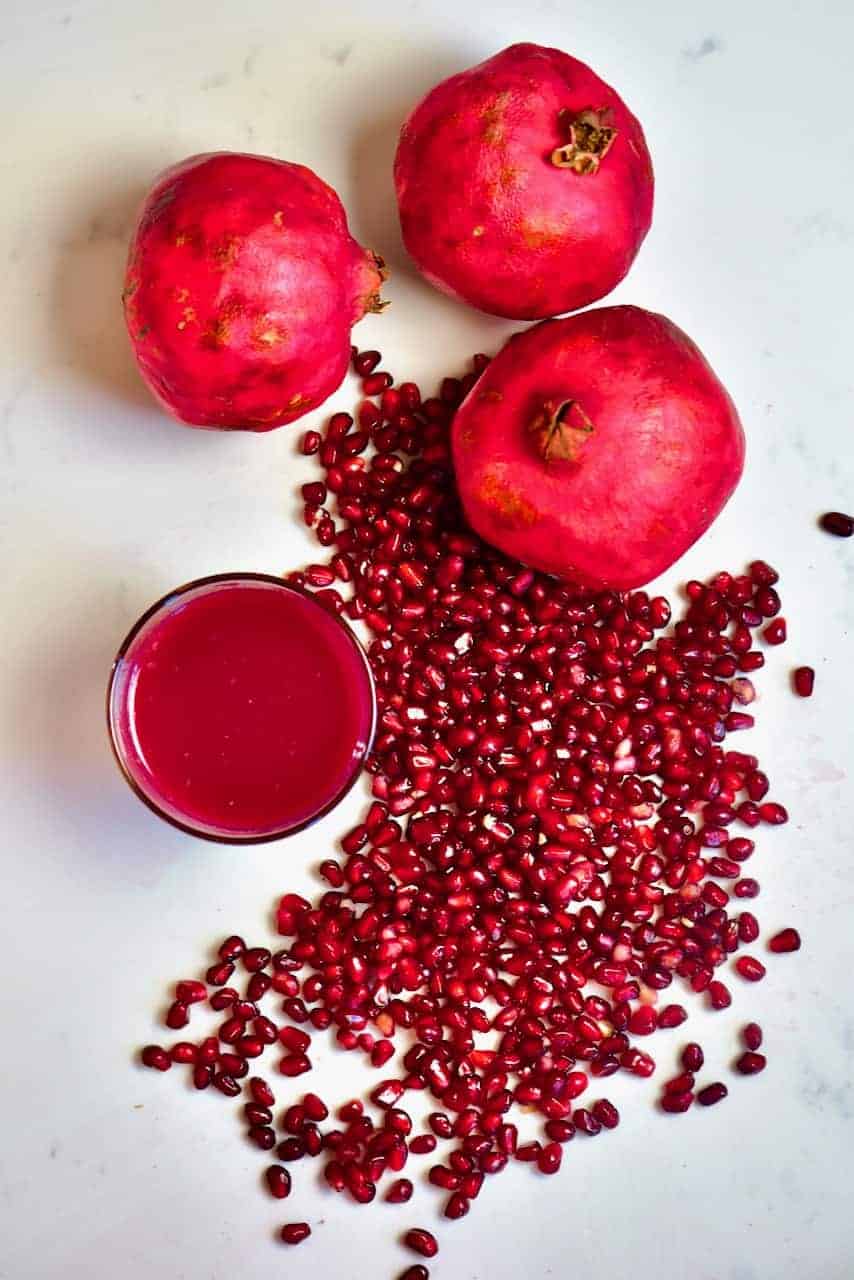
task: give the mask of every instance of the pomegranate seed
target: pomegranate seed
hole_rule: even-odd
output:
[[[782,805],[774,803],[766,803],[759,806],[759,816],[762,821],[768,824],[775,825],[785,824],[788,820],[788,814],[786,810]]]
[[[794,689],[798,695],[805,698],[811,696],[813,692],[815,679],[815,672],[813,668],[808,666],[803,666],[795,669],[792,676]]]
[[[416,1136],[409,1143],[409,1150],[414,1154],[426,1154],[431,1152],[436,1149],[437,1144],[437,1140],[433,1135],[427,1134]]]
[[[682,1024],[687,1018],[687,1011],[680,1005],[672,1004],[664,1007],[661,1011],[658,1017],[658,1028],[672,1028]]]
[[[560,1169],[562,1158],[562,1146],[556,1142],[549,1142],[538,1154],[536,1163],[540,1172],[546,1174],[554,1174]]]
[[[320,448],[322,441],[321,435],[317,431],[311,430],[305,432],[302,438],[301,445],[301,451],[303,455],[309,456],[317,453]]]
[[[759,924],[755,916],[750,912],[744,910],[738,918],[738,937],[741,942],[748,943],[754,942],[759,936]]]
[[[356,373],[361,377],[367,377],[379,364],[382,358],[379,351],[371,350],[367,350],[356,354],[353,359],[353,367]]]
[[[210,996],[209,1003],[210,1007],[216,1011],[221,1011],[230,1006],[239,999],[238,994],[233,988],[223,987],[216,991]]]
[[[208,984],[217,987],[221,987],[225,986],[234,972],[234,964],[228,960],[212,966],[206,972],[205,979]]]
[[[760,1048],[763,1040],[763,1035],[761,1027],[756,1023],[751,1022],[742,1029],[742,1038],[745,1045],[748,1050],[755,1051]]]
[[[667,1094],[660,1099],[660,1107],[666,1112],[672,1114],[680,1114],[686,1112],[691,1106],[694,1100],[694,1095],[691,1091],[686,1091],[681,1093]]]
[[[250,1126],[247,1132],[247,1136],[252,1143],[263,1150],[270,1150],[276,1145],[276,1137],[273,1129],[267,1126]]]
[[[455,1190],[459,1188],[463,1179],[460,1174],[448,1169],[444,1166],[433,1166],[429,1172],[428,1179],[432,1184],[446,1190]]]
[[[785,618],[781,616],[772,620],[763,630],[762,635],[768,644],[773,645],[778,645],[784,643],[787,637],[787,626]]]
[[[408,1179],[402,1178],[395,1181],[390,1187],[386,1194],[385,1198],[387,1202],[396,1204],[409,1202],[413,1193],[413,1183]]]
[[[212,1081],[214,1073],[213,1067],[209,1064],[201,1063],[197,1063],[193,1070],[193,1086],[198,1090],[206,1089]]]
[[[821,518],[819,523],[824,530],[838,537],[851,537],[854,532],[854,518],[846,514],[838,512],[827,512]]]
[[[238,1096],[241,1091],[241,1087],[237,1081],[231,1076],[220,1073],[212,1075],[212,1082],[215,1087],[226,1096],[233,1097]]]
[[[243,938],[238,935],[229,935],[220,945],[218,949],[219,958],[224,961],[232,961],[241,956],[246,949],[246,944]]]
[[[725,984],[719,981],[714,981],[709,984],[708,991],[712,1008],[716,1010],[721,1010],[730,1006],[732,1002],[731,994]]]
[[[295,1245],[300,1243],[310,1236],[311,1230],[309,1224],[302,1222],[288,1223],[282,1227],[280,1233],[282,1241],[289,1245]]]
[[[600,1132],[602,1126],[599,1120],[587,1109],[581,1108],[573,1112],[572,1117],[573,1122],[578,1130],[590,1136],[594,1136]]]
[[[253,974],[269,965],[272,958],[270,951],[265,948],[258,947],[244,951],[242,955],[242,961],[244,966],[247,971]]]
[[[169,1070],[172,1064],[172,1059],[169,1053],[159,1046],[149,1045],[144,1048],[141,1053],[141,1060],[146,1067],[152,1068],[162,1072]]]
[[[736,1062],[736,1068],[741,1074],[750,1075],[758,1073],[764,1070],[767,1062],[765,1056],[760,1053],[750,1051],[746,1051],[740,1056]]]
[[[313,1093],[308,1093],[303,1096],[302,1106],[305,1114],[308,1119],[314,1122],[321,1122],[328,1118],[329,1112],[328,1108],[319,1096]]]
[[[651,1035],[657,1027],[658,1019],[654,1008],[644,1005],[636,1009],[630,1016],[628,1026],[629,1030],[632,1034],[642,1036]]]
[[[304,1142],[299,1138],[295,1137],[291,1137],[283,1140],[278,1146],[277,1151],[279,1158],[285,1161],[290,1162],[302,1159],[306,1153]]]
[[[270,1125],[273,1119],[271,1110],[268,1108],[256,1103],[249,1103],[244,1106],[244,1114],[251,1125]]]
[[[180,1029],[187,1025],[189,1021],[189,1013],[188,1006],[180,1001],[177,1001],[172,1004],[167,1012],[165,1019],[166,1025],[172,1029]]]
[[[681,1054],[681,1062],[685,1070],[689,1072],[696,1073],[703,1067],[705,1059],[703,1050],[701,1046],[695,1042],[691,1042],[684,1047]]]
[[[801,939],[797,930],[793,928],[789,927],[780,931],[770,939],[768,945],[770,950],[775,953],[786,953],[799,950],[801,945]]]
[[[272,978],[264,972],[259,972],[252,975],[247,986],[247,997],[250,1002],[259,1001],[270,988],[272,984]]]
[[[298,1028],[286,1025],[279,1029],[278,1036],[281,1045],[292,1053],[301,1054],[308,1050],[312,1041],[309,1035]]]
[[[748,981],[756,982],[764,978],[766,971],[765,966],[757,959],[753,957],[745,955],[736,959],[735,966],[739,974]]]
[[[281,1074],[290,1077],[295,1077],[308,1071],[311,1069],[311,1063],[307,1056],[303,1054],[291,1054],[283,1057],[278,1064],[278,1068]]]
[[[545,1133],[552,1141],[561,1142],[566,1142],[572,1140],[576,1132],[574,1124],[570,1121],[562,1119],[553,1119],[547,1121],[545,1125]]]
[[[403,1242],[409,1249],[423,1257],[430,1258],[435,1257],[438,1252],[438,1244],[434,1236],[429,1231],[419,1228],[413,1228],[406,1232]]]
[[[620,1117],[617,1109],[608,1099],[602,1099],[593,1104],[592,1113],[595,1119],[604,1127],[608,1129],[616,1128],[619,1123]]]
[[[446,1203],[444,1210],[444,1216],[449,1219],[453,1220],[458,1219],[468,1214],[470,1207],[470,1201],[460,1192],[453,1192]]]
[[[288,1170],[278,1165],[271,1165],[265,1172],[265,1179],[271,1195],[277,1199],[283,1199],[289,1197],[291,1190],[291,1176]]]
[[[697,1092],[696,1097],[696,1101],[701,1105],[705,1107],[714,1105],[728,1096],[727,1086],[720,1082],[714,1082],[704,1087]]]
[[[419,1264],[407,1268],[399,1275],[398,1280],[429,1280],[429,1272],[427,1268]]]
[[[452,1136],[453,1131],[453,1127],[447,1116],[443,1113],[431,1113],[428,1117],[428,1122],[434,1133],[440,1138],[448,1138]]]
[[[201,982],[193,980],[186,980],[177,983],[175,989],[177,1001],[187,1005],[205,1000],[207,996],[207,988],[205,984]]]
[[[663,1090],[664,1095],[684,1094],[693,1090],[695,1082],[695,1077],[692,1072],[687,1071],[677,1076],[672,1078],[664,1083]]]

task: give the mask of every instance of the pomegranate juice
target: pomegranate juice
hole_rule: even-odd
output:
[[[372,739],[375,712],[372,681],[366,657],[348,627],[307,596],[274,579],[255,574],[204,579],[169,596],[146,614],[129,636],[116,663],[110,693],[110,726],[119,762],[132,785],[154,809],[178,825],[204,836],[235,841],[263,840],[298,829],[333,806],[354,781]]]

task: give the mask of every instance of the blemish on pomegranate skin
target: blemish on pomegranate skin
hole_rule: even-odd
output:
[[[481,482],[480,492],[483,499],[493,510],[496,516],[502,523],[516,527],[527,527],[533,525],[537,518],[536,508],[512,489],[505,480],[488,471]]]

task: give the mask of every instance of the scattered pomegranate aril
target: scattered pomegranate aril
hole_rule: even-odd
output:
[[[409,1148],[412,1153],[418,1155],[430,1153],[435,1150],[437,1143],[437,1139],[431,1134],[422,1134],[412,1139],[409,1144]]]
[[[854,534],[854,517],[840,512],[828,512],[821,516],[819,523],[825,531],[838,537],[848,538]]]
[[[748,1050],[755,1051],[761,1047],[763,1039],[763,1035],[761,1027],[756,1022],[752,1022],[745,1025],[741,1033],[743,1042]]]
[[[695,1042],[691,1042],[684,1047],[681,1054],[681,1062],[685,1070],[689,1072],[695,1073],[702,1069],[705,1059],[704,1053],[701,1046]]]
[[[451,1220],[455,1220],[467,1215],[470,1210],[470,1202],[461,1192],[457,1191],[452,1193],[445,1205],[444,1210],[444,1217]]]
[[[762,821],[768,824],[775,825],[785,824],[788,820],[788,814],[784,806],[772,802],[759,805],[759,816]]]
[[[310,1047],[311,1039],[309,1035],[296,1027],[285,1025],[280,1028],[278,1034],[279,1041],[289,1052],[299,1054],[304,1053]]]
[[[271,1165],[265,1172],[265,1180],[270,1193],[275,1199],[284,1199],[290,1195],[292,1183],[289,1171],[279,1165]]]
[[[214,1073],[213,1067],[209,1064],[201,1063],[197,1063],[194,1068],[192,1077],[194,1088],[198,1090],[206,1089],[211,1084]]]
[[[268,1125],[272,1124],[272,1113],[269,1108],[253,1102],[245,1105],[243,1110],[248,1122],[252,1125]]]
[[[694,1094],[689,1091],[679,1093],[667,1094],[661,1097],[659,1104],[662,1110],[670,1114],[681,1114],[689,1110],[694,1100]]]
[[[737,1060],[735,1065],[739,1073],[746,1075],[756,1074],[764,1070],[767,1062],[765,1056],[758,1052],[746,1051]]]
[[[619,1112],[615,1106],[607,1099],[601,1099],[593,1104],[592,1111],[593,1116],[604,1128],[611,1129],[615,1128],[619,1125],[620,1117]]]
[[[217,987],[223,987],[229,980],[234,972],[234,964],[230,961],[225,961],[211,966],[206,972],[205,979],[208,984]]]
[[[270,1150],[276,1145],[276,1139],[274,1130],[267,1126],[259,1125],[250,1127],[247,1132],[247,1136],[254,1145],[265,1151]]]
[[[755,982],[760,981],[766,975],[766,968],[759,960],[754,957],[745,955],[738,958],[734,964],[739,974],[748,981]]]
[[[311,1229],[308,1223],[302,1222],[288,1223],[282,1227],[280,1233],[282,1241],[289,1245],[295,1245],[300,1243],[311,1235]]]
[[[716,1010],[722,1010],[729,1007],[732,1002],[732,996],[725,984],[719,981],[714,981],[709,984],[708,990],[711,1007]]]
[[[170,1007],[166,1014],[165,1021],[166,1025],[172,1029],[180,1029],[187,1025],[189,1021],[189,1010],[187,1005],[179,1001],[175,1001]]]
[[[407,1268],[398,1276],[398,1280],[429,1280],[429,1272],[427,1268],[420,1264],[416,1264]]]
[[[728,1091],[727,1086],[720,1082],[714,1082],[705,1086],[698,1091],[696,1095],[696,1101],[702,1106],[706,1107],[714,1105],[728,1096]]]
[[[792,676],[793,685],[794,689],[798,696],[806,698],[811,696],[814,690],[815,672],[813,668],[808,666],[803,666],[795,669]]]
[[[194,980],[184,980],[176,984],[175,992],[177,1001],[187,1005],[205,1000],[207,996],[207,988],[204,983]]]
[[[785,618],[779,616],[770,621],[762,632],[762,636],[768,644],[776,646],[784,643],[787,637],[787,626]]]
[[[241,1085],[231,1076],[220,1073],[217,1073],[212,1076],[212,1083],[220,1092],[229,1097],[235,1097],[239,1095],[241,1091]]]
[[[385,1198],[387,1202],[396,1204],[408,1202],[411,1198],[413,1193],[413,1183],[408,1179],[402,1178],[395,1181],[390,1187],[386,1194]]]
[[[267,966],[272,959],[271,952],[265,948],[258,947],[245,950],[242,954],[242,962],[245,969],[252,974],[256,973]]]
[[[673,1028],[680,1025],[686,1020],[688,1015],[683,1006],[676,1004],[672,1004],[664,1007],[660,1012],[658,1016],[658,1027],[662,1029]]]
[[[775,934],[769,941],[768,946],[770,951],[777,954],[787,953],[799,950],[801,946],[801,938],[797,930],[791,927],[787,927]]]
[[[788,821],[754,755],[729,749],[727,734],[750,726],[758,691],[749,675],[765,663],[756,636],[776,637],[784,628],[774,568],[755,560],[745,573],[689,583],[687,608],[668,633],[670,606],[662,597],[581,590],[508,561],[474,536],[460,516],[448,463],[448,428],[455,408],[487,363],[482,358],[463,379],[447,379],[435,398],[380,371],[380,353],[355,353],[368,396],[353,414],[332,414],[324,434],[306,432],[301,448],[323,468],[304,486],[310,527],[329,554],[287,580],[366,628],[377,697],[377,734],[367,767],[374,800],[319,868],[324,890],[315,902],[285,893],[274,910],[284,947],[275,953],[228,937],[207,974],[210,1007],[224,1014],[219,1036],[202,1041],[190,1063],[195,1084],[238,1096],[250,1056],[279,1039],[286,1078],[310,1071],[310,1031],[329,1029],[337,1044],[381,1069],[400,1050],[400,1079],[380,1081],[369,1095],[382,1114],[372,1120],[356,1098],[338,1110],[339,1127],[320,1133],[329,1109],[315,1093],[286,1106],[278,1154],[284,1165],[321,1154],[325,1183],[359,1203],[408,1200],[404,1165],[453,1137],[455,1149],[428,1174],[454,1217],[468,1211],[484,1181],[514,1157],[551,1174],[566,1142],[619,1124],[619,1113],[606,1098],[572,1110],[592,1080],[623,1071],[644,1080],[657,1070],[637,1040],[687,1020],[683,1004],[658,1004],[667,989],[703,993],[713,1008],[727,1008],[732,996],[716,975],[731,956],[738,972],[753,958],[734,954],[759,936],[758,921],[736,904],[758,894],[758,883],[740,872],[756,851],[746,829]],[[660,1090],[660,1107],[675,1114],[725,1097],[719,1082],[694,1090],[701,1063],[687,1045],[682,1071]],[[248,1079],[247,1123],[266,1148],[274,1094],[259,1076]],[[416,1134],[399,1103],[405,1091],[425,1092],[430,1133]],[[513,1117],[518,1106],[541,1116],[542,1140],[520,1143]],[[279,1029],[256,1005],[272,989],[288,1023]],[[244,997],[227,985],[239,960],[250,976]],[[188,1009],[201,984],[177,985],[178,1003]],[[419,1263],[407,1280],[427,1280]],[[748,1057],[759,1048],[743,1035]]]
[[[158,1046],[150,1045],[144,1048],[141,1052],[141,1062],[147,1067],[163,1072],[168,1071],[172,1065],[172,1059],[169,1052]]]
[[[278,1069],[285,1076],[293,1078],[306,1072],[311,1069],[311,1063],[307,1056],[298,1053],[284,1056],[279,1062]]]
[[[436,1256],[439,1248],[436,1240],[432,1233],[425,1229],[413,1228],[406,1232],[402,1242],[411,1250],[424,1257],[431,1258]]]

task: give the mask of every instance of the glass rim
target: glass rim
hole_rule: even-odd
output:
[[[142,613],[127,633],[117,651],[111,669],[106,692],[106,714],[108,735],[114,759],[125,781],[133,792],[153,813],[176,829],[213,843],[232,845],[251,845],[275,842],[305,830],[331,812],[349,793],[364,770],[365,762],[372,749],[377,726],[377,702],[375,682],[366,650],[361,640],[343,618],[327,609],[307,590],[272,574],[247,571],[235,571],[208,575],[194,579],[172,589],[159,598]],[[130,772],[119,743],[114,703],[117,676],[122,662],[138,635],[150,620],[178,599],[202,587],[219,584],[262,582],[308,600],[347,636],[362,664],[366,677],[370,700],[370,721],[364,749],[354,760],[354,767],[343,784],[322,808],[299,823],[258,835],[222,834],[204,830],[169,813],[142,789]]]

